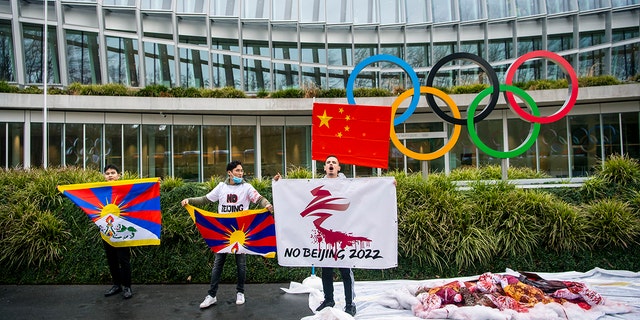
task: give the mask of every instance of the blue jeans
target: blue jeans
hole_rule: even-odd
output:
[[[215,297],[217,293],[219,283],[225,262],[228,254],[224,253],[216,253],[215,256],[214,265],[212,269],[211,278],[210,288],[208,292],[209,296]],[[237,282],[236,291],[240,293],[244,293],[244,285],[246,278],[246,254],[234,254],[237,268]]]

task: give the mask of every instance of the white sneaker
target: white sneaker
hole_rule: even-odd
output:
[[[238,292],[237,295],[236,304],[239,305],[244,304],[245,302],[245,297],[243,293]]]
[[[212,297],[209,295],[208,294],[200,305],[201,310],[202,309],[207,308],[217,302],[217,298],[216,297]]]

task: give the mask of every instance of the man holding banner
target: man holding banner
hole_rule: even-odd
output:
[[[131,282],[130,246],[160,245],[161,225],[161,214],[159,178],[154,178],[127,180],[120,180],[121,175],[118,167],[112,164],[107,164],[103,171],[105,182],[99,182],[65,185],[57,186],[58,190],[75,204],[98,226],[105,250],[113,285],[104,295],[111,296],[123,291],[123,298],[128,299],[132,297]]]
[[[108,264],[113,283],[113,286],[105,292],[104,296],[111,296],[123,291],[124,289],[123,298],[126,299],[131,298],[133,294],[131,288],[131,263],[130,265],[131,252],[130,247],[113,247],[110,243],[103,241]],[[115,181],[120,179],[121,175],[118,167],[112,164],[107,164],[104,169],[104,177],[106,181]]]
[[[229,214],[229,215],[249,209],[250,203],[256,203],[273,213],[273,207],[269,201],[258,193],[252,185],[244,181],[243,176],[244,172],[241,162],[236,160],[229,163],[226,168],[228,177],[205,196],[185,199],[181,201],[182,206],[195,205],[201,205],[211,202],[218,202],[218,214]],[[216,253],[211,275],[210,289],[208,290],[208,294],[200,305],[202,309],[207,308],[217,302],[216,296],[220,279],[225,261],[228,253]],[[244,304],[245,300],[244,291],[244,284],[246,277],[246,254],[242,253],[235,253],[235,257],[237,269],[237,289],[236,304]]]
[[[333,269],[338,267],[343,281],[345,298],[344,311],[352,316],[356,313],[353,268],[383,269],[397,266],[397,231],[395,181],[392,177],[348,179],[340,173],[340,162],[334,154],[326,157],[324,167],[325,175],[324,179],[287,179],[273,184],[274,203],[278,206],[275,216],[276,224],[278,259],[279,264],[285,266],[319,266],[322,270],[322,283],[324,299],[315,311],[335,306],[333,279]],[[273,179],[279,181],[281,177],[278,173]]]

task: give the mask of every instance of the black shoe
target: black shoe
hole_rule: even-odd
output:
[[[130,287],[124,287],[123,299],[130,299],[133,295],[132,291]]]
[[[104,293],[104,296],[107,297],[114,295],[118,293],[122,292],[122,288],[118,285],[113,285],[111,288]]]
[[[335,302],[332,300],[326,300],[321,303],[321,304],[317,309],[316,307],[316,311],[320,311],[325,308],[327,307],[331,307],[335,306]]]
[[[356,312],[356,308],[355,304],[348,304],[350,305],[346,305],[344,311],[352,316],[355,316]]]

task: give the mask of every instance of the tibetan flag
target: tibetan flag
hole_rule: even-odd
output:
[[[392,120],[391,107],[320,103],[314,103],[312,115],[312,159],[324,161],[328,155],[336,155],[341,163],[379,168],[388,168],[389,141],[390,125]]]
[[[268,258],[274,258],[276,251],[276,242],[274,221],[273,217],[267,209],[251,210],[247,210],[226,214],[222,214],[209,212],[187,204],[185,207],[191,216],[204,239],[207,244],[214,253],[248,254],[259,255]]]
[[[80,207],[99,228],[102,238],[111,245],[115,247],[121,247],[151,245],[160,245],[161,224],[160,187],[159,178],[150,178],[149,179],[121,180],[104,182],[77,184],[58,186],[58,190],[66,196],[74,203]]]

